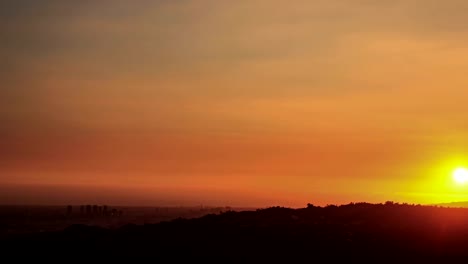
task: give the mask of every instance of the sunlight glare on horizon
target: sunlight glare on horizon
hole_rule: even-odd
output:
[[[467,183],[468,179],[468,170],[464,168],[457,168],[453,173],[453,179],[459,184],[463,184]]]

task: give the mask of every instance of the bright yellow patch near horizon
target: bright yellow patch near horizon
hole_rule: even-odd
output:
[[[460,184],[464,184],[468,182],[468,170],[464,168],[457,168],[453,173],[453,178],[456,183]]]

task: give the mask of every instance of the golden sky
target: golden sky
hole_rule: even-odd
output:
[[[257,206],[277,205],[302,206],[308,202],[322,204],[358,201],[381,202],[388,200],[415,203],[429,203],[468,200],[468,186],[454,186],[450,178],[452,169],[465,165],[468,143],[468,2],[463,0],[247,0],[201,0],[111,1],[7,0],[0,3],[0,169],[0,203],[76,203],[90,201],[127,204],[202,204]]]

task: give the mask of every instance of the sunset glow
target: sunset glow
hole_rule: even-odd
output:
[[[302,206],[311,201],[323,205],[356,201],[383,202],[388,200],[415,203],[436,203],[468,200],[468,190],[462,186],[468,182],[468,173],[453,156],[468,157],[468,80],[466,72],[468,68],[468,1],[436,1],[414,0],[378,1],[302,0],[294,2],[275,0],[229,1],[105,1],[26,1],[0,2],[1,55],[0,78],[0,203],[85,203],[90,200],[112,204],[196,204],[262,206],[273,205]]]

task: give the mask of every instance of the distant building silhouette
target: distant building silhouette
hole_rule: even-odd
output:
[[[66,210],[66,214],[69,215],[71,215],[73,210],[73,207],[70,205],[68,205]]]
[[[90,205],[86,205],[86,213],[87,215],[91,215],[92,213],[92,206]]]

